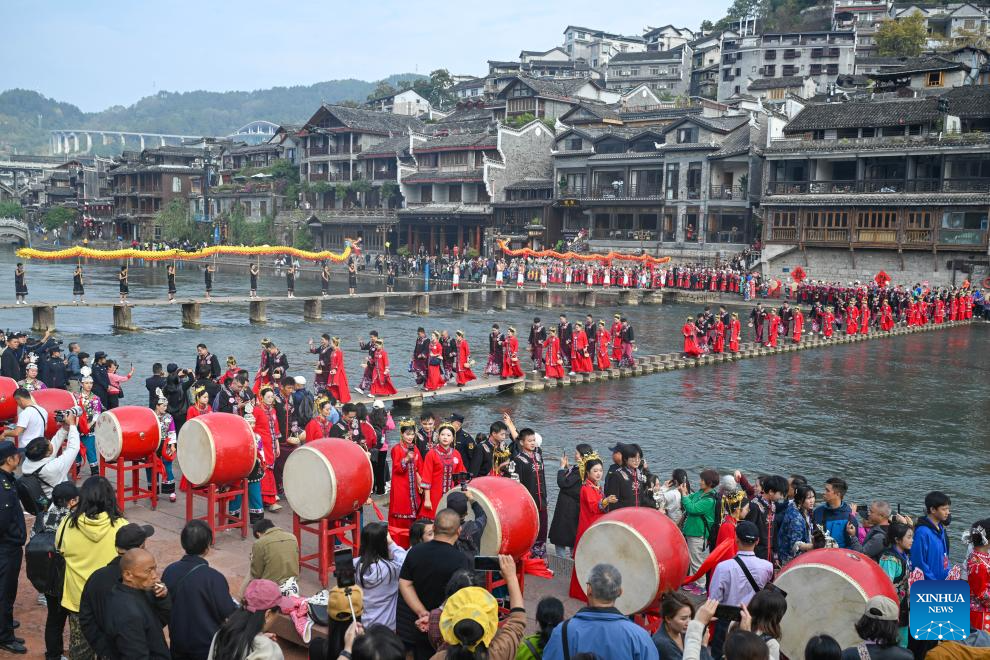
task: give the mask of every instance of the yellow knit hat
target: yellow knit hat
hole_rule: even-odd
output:
[[[487,647],[493,639],[498,627],[498,606],[494,597],[485,589],[478,587],[466,587],[453,594],[444,604],[440,619],[440,630],[443,638],[447,643],[452,645],[461,643],[454,634],[454,627],[462,620],[471,619],[477,622],[483,629],[483,634],[481,640]]]

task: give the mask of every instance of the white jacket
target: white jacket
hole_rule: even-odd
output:
[[[80,436],[77,428],[73,425],[68,430],[63,425],[51,440],[53,451],[51,455],[39,461],[33,461],[25,459],[22,465],[22,474],[29,474],[37,472],[42,481],[42,487],[47,497],[51,498],[53,487],[68,480],[68,473],[79,452],[80,446]],[[59,450],[65,442],[65,450],[59,455]]]

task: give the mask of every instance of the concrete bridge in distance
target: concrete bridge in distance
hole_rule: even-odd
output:
[[[0,243],[12,243],[24,246],[30,246],[30,233],[28,225],[23,221],[12,218],[0,218]]]
[[[95,141],[102,145],[115,145],[115,151],[122,151],[126,149],[144,150],[146,148],[180,145],[184,140],[201,140],[203,136],[178,135],[116,130],[84,129],[56,129],[49,131],[51,153],[55,155],[70,154],[85,154],[91,152]]]

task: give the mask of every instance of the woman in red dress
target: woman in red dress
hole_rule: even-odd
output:
[[[597,368],[602,371],[610,369],[611,363],[609,352],[609,348],[611,337],[609,333],[606,329],[604,320],[600,320],[596,334],[596,358]]]
[[[935,303],[934,320],[935,324],[940,324],[944,323],[945,317],[945,306],[944,302],[941,298],[937,298]],[[885,305],[887,304],[885,300]]]
[[[275,461],[280,454],[279,441],[281,435],[274,405],[275,395],[272,386],[263,386],[260,391],[260,402],[252,409],[254,433],[261,437],[261,453],[259,458],[265,471],[261,481],[262,499],[263,503],[269,507],[269,511],[279,511],[282,507],[277,502],[278,498],[273,469]]]
[[[188,408],[186,415],[187,421],[199,416],[212,412],[209,402],[209,394],[204,386],[199,386],[193,389],[194,404]]]
[[[370,392],[372,396],[388,396],[398,393],[392,382],[390,374],[388,355],[383,346],[383,340],[379,339],[375,341],[375,352],[373,360],[374,369],[373,367],[372,381]]]
[[[738,317],[738,313],[732,313],[729,328],[729,346],[730,352],[735,353],[739,351],[740,347],[741,323]]]
[[[605,496],[602,489],[602,483],[604,475],[604,469],[601,461],[597,454],[591,453],[583,457],[583,463],[578,465],[583,484],[580,491],[579,500],[579,516],[574,546],[577,552],[580,539],[586,530],[599,518],[608,511],[609,506],[619,501],[615,495]],[[571,597],[587,602],[587,598],[582,585],[578,582],[576,571],[572,571],[570,591]]]
[[[719,354],[724,352],[725,342],[725,334],[726,330],[725,325],[720,316],[716,316],[716,321],[714,326],[715,334],[713,349],[713,353]]]
[[[823,319],[823,333],[826,339],[829,339],[833,336],[835,319],[834,313],[832,307],[827,307]]]
[[[545,379],[562,379],[564,375],[564,370],[560,355],[560,344],[556,327],[551,327],[547,338],[544,342],[543,348],[544,352]]]
[[[775,312],[771,310],[769,318],[769,333],[767,347],[777,347],[780,327],[780,317]]]
[[[966,560],[968,579],[971,595],[971,630],[976,631],[982,631],[990,633],[990,518],[979,521],[970,530],[970,541],[973,546],[973,551]]]
[[[524,376],[519,360],[519,346],[516,329],[509,326],[503,352],[503,359],[502,378],[515,378]]]
[[[304,430],[304,437],[307,442],[318,439],[330,437],[330,434],[333,424],[329,418],[333,405],[328,397],[321,395],[315,400],[315,410],[316,416],[307,423]]]
[[[592,359],[588,350],[588,338],[583,326],[580,322],[574,324],[572,339],[571,367],[572,373],[589,373],[593,371]]]
[[[342,404],[350,402],[349,386],[343,359],[343,353],[340,347],[340,339],[334,336],[331,341],[332,349],[332,353],[330,359],[330,370],[326,387],[335,400]]]
[[[390,449],[392,466],[388,524],[390,533],[397,544],[405,548],[409,545],[409,530],[416,517],[422,502],[420,490],[421,473],[423,461],[415,442],[416,436],[416,425],[414,420],[404,419],[399,422],[400,442]]]
[[[688,316],[686,322],[682,327],[682,335],[684,339],[683,351],[687,357],[698,357],[703,353],[697,341],[696,326],[693,318]]]
[[[846,334],[849,335],[857,334],[858,330],[859,309],[854,304],[850,302],[846,310]]]
[[[802,339],[803,325],[804,317],[799,307],[795,306],[792,316],[793,325],[792,334],[792,339],[795,344],[800,343]]]
[[[612,352],[611,357],[612,361],[619,363],[622,358],[622,329],[621,316],[615,313],[613,322],[610,330],[610,334],[612,339]]]
[[[470,349],[462,330],[458,330],[455,334],[455,341],[457,348],[456,375],[456,381],[458,386],[462,386],[471,381],[477,379],[470,367]]]
[[[881,309],[880,322],[881,331],[888,332],[893,328],[894,324],[892,310],[888,302],[884,301]]]
[[[438,511],[440,501],[443,495],[454,487],[453,474],[464,471],[464,462],[458,450],[453,448],[455,433],[454,427],[448,423],[443,423],[438,429],[438,444],[429,450],[423,462],[421,472],[421,486],[424,491],[423,500],[419,516],[433,519]]]
[[[428,391],[438,390],[447,383],[442,374],[443,362],[443,348],[440,342],[440,335],[436,332],[432,332],[429,347],[429,352],[427,378],[424,384],[424,389]]]
[[[869,334],[869,324],[871,317],[871,313],[867,302],[864,300],[861,306],[859,327],[860,329],[860,334]]]

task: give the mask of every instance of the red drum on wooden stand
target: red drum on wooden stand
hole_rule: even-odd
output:
[[[579,584],[585,584],[592,568],[601,562],[615,566],[623,576],[622,593],[614,606],[628,616],[654,607],[664,592],[679,589],[688,571],[689,559],[687,545],[680,530],[667,516],[652,508],[628,507],[606,514],[593,523],[583,534],[575,550],[575,569]]]
[[[247,502],[247,477],[254,467],[257,459],[257,444],[253,430],[248,422],[239,415],[218,412],[205,414],[188,421],[182,426],[177,439],[177,459],[182,473],[192,486],[186,492],[186,522],[194,520],[194,499],[200,497],[206,500],[206,515],[197,518],[206,522],[213,533],[215,542],[218,533],[230,529],[240,529],[242,538],[248,537],[248,516],[233,516],[228,512],[231,501],[238,497]]]
[[[51,439],[57,432],[60,425],[55,420],[55,410],[65,410],[75,406],[76,402],[72,394],[66,390],[51,388],[33,391],[32,396],[36,404],[47,412],[47,421],[45,429],[45,437]]]
[[[518,560],[531,550],[539,531],[538,511],[535,502],[527,489],[515,480],[503,477],[486,476],[473,479],[468,483],[468,490],[486,514],[487,522],[481,541],[479,554],[487,556],[502,554],[507,554]],[[439,509],[446,508],[447,494],[440,500]],[[473,519],[473,513],[469,507],[467,519]]]
[[[15,420],[18,414],[18,408],[13,395],[18,386],[17,382],[13,379],[6,377],[0,377],[0,422],[5,422]]]
[[[155,468],[155,453],[161,441],[160,427],[154,411],[147,407],[123,406],[101,413],[97,420],[94,431],[98,453],[100,454],[100,475],[106,477],[108,470],[114,470],[118,504],[123,512],[126,502],[150,499],[152,508],[157,508],[159,478]],[[142,469],[151,469],[151,477],[147,488],[140,487],[140,473]],[[131,476],[131,487],[126,487],[126,476],[129,472]]]
[[[119,459],[134,461],[143,461],[156,451],[161,441],[158,419],[154,411],[148,407],[130,406],[123,406],[101,413],[97,420],[94,433],[98,452],[106,461],[113,462]]]
[[[873,596],[884,595],[898,603],[897,594],[890,579],[877,564],[864,554],[846,549],[829,548],[816,550],[800,555],[785,566],[774,583],[787,593],[787,611],[781,622],[782,637],[780,641],[781,652],[790,657],[801,657],[808,639],[824,632],[834,637],[842,649],[854,646],[862,641],[855,632],[854,625],[863,613],[867,600]]]
[[[299,544],[300,567],[317,571],[321,584],[327,585],[335,541],[352,548],[356,557],[359,550],[361,520],[360,511],[372,491],[373,477],[370,460],[362,448],[348,439],[325,438],[309,442],[295,449],[285,461],[283,481],[286,500],[293,511],[293,531]],[[316,535],[318,543],[317,553],[304,553],[302,536],[304,532]]]

